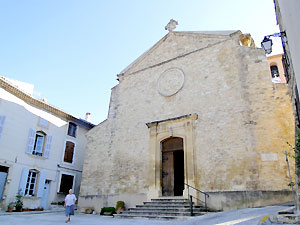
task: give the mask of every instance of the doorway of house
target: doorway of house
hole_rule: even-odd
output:
[[[0,201],[2,200],[2,196],[5,186],[8,173],[9,168],[4,166],[0,166]]]
[[[43,190],[43,194],[41,200],[40,206],[45,209],[48,209],[49,207],[48,202],[48,198],[50,186],[50,182],[52,181],[49,180],[45,180],[45,182]]]
[[[183,139],[178,137],[171,137],[161,142],[162,152],[162,190],[162,196],[182,196],[184,188],[184,156],[183,143]]]

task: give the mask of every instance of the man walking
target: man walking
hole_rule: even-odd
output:
[[[72,188],[71,190],[70,188],[69,193],[65,198],[64,206],[65,208],[65,214],[67,218],[65,222],[66,222],[66,223],[70,221],[70,216],[73,215],[74,215],[74,209],[76,201],[77,200],[75,195],[73,194],[72,193]]]

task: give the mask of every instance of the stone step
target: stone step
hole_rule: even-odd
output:
[[[141,207],[137,208],[130,208],[127,210],[132,212],[135,211],[159,211],[176,212],[189,212],[190,210],[190,208],[169,208],[165,207],[167,208],[151,207]],[[193,208],[193,211],[196,212],[201,212],[202,209],[198,208]]]
[[[114,218],[127,219],[147,219],[164,220],[185,220],[189,218],[188,216],[170,216],[154,215],[142,215],[144,216],[139,215],[135,216],[137,215],[118,214],[114,214]]]
[[[190,204],[179,205],[177,204],[178,205],[166,204],[165,205],[159,204],[148,204],[146,205],[136,205],[136,208],[157,208],[155,207],[162,208],[171,208],[169,209],[176,208],[190,208]],[[193,208],[205,209],[205,207],[199,206],[195,206],[194,204]]]
[[[146,205],[178,205],[183,206],[181,205],[188,206],[191,204],[188,202],[143,202],[145,206]]]
[[[130,208],[126,211],[125,211],[120,214],[114,215],[117,218],[140,218],[157,219],[161,219],[168,220],[185,218],[190,217],[190,204],[187,199],[179,198],[161,198],[157,199],[151,199],[151,202],[146,202],[142,205],[137,205],[136,208]],[[193,205],[193,216],[200,216],[208,213],[204,207]]]
[[[182,198],[173,198],[175,199],[171,198],[160,198],[158,199],[151,199],[151,202],[189,202],[189,200]]]
[[[136,211],[132,212],[130,211],[126,211],[122,213],[122,215],[126,215],[141,216],[161,215],[170,216],[190,216],[190,212],[175,212],[163,211],[165,212],[159,211]],[[206,214],[205,212],[196,212],[195,211],[194,216],[200,216]]]

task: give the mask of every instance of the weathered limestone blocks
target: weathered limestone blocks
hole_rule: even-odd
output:
[[[87,134],[88,140],[79,202],[81,207],[93,207],[97,210],[104,206],[114,206],[117,201],[122,200],[129,207],[151,198],[161,196],[162,192],[161,174],[162,163],[160,146],[163,139],[173,136],[183,138],[185,163],[184,168],[184,181],[201,190],[212,193],[209,199],[210,208],[224,209],[263,205],[290,200],[288,173],[283,152],[287,150],[293,152],[285,142],[294,143],[294,123],[292,109],[287,88],[284,84],[275,84],[271,82],[267,61],[263,51],[252,46],[248,47],[240,44],[241,31],[223,33],[179,32],[171,32],[118,75],[119,84],[112,89],[108,118]],[[161,121],[150,126],[145,125],[155,121]],[[197,115],[192,118],[185,115]]]

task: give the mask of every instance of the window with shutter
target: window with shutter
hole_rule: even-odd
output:
[[[3,133],[5,120],[6,118],[6,116],[2,115],[0,115],[0,140],[1,142],[1,138]]]
[[[45,136],[42,134],[38,132],[37,133],[35,139],[34,147],[32,153],[32,154],[42,156],[44,144]]]
[[[25,191],[24,195],[27,196],[34,196],[36,191],[36,184],[38,176],[38,171],[33,169],[31,170],[29,170],[29,171],[26,184]]]
[[[47,134],[42,131],[37,131],[37,132],[33,129],[31,128],[29,132],[29,135],[27,143],[26,152],[26,153],[34,155],[41,156],[44,154],[45,154],[46,148],[47,150],[47,156],[49,156],[50,146],[51,142],[51,138],[50,140],[47,149],[46,146],[46,140],[49,140]]]
[[[28,141],[27,139],[27,144],[25,152],[28,154],[32,154],[34,144],[35,140],[36,133],[35,129],[31,128],[29,130]]]
[[[75,147],[75,143],[74,143],[70,141],[66,141],[64,156],[64,162],[71,163],[73,163],[73,159]]]
[[[46,144],[44,152],[44,156],[45,158],[49,158],[51,147],[52,139],[52,135],[47,135],[46,142]]]
[[[20,176],[19,190],[17,190],[21,192],[19,193],[23,196],[25,195],[25,191],[27,183],[29,171],[29,169],[25,167],[22,169],[21,178]]]
[[[76,135],[77,125],[75,123],[69,122],[68,133],[69,136],[76,137]]]
[[[68,193],[70,189],[73,189],[74,177],[73,175],[66,174],[62,174],[61,176],[60,185],[59,192],[66,193]]]
[[[36,196],[40,198],[43,196],[43,192],[45,184],[46,176],[46,172],[42,171],[39,173],[39,177],[38,181],[39,180],[37,189],[37,193]]]

